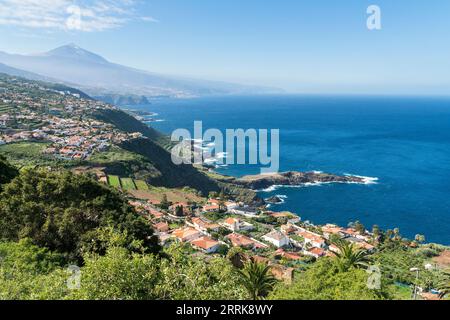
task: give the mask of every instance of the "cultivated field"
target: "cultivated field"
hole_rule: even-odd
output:
[[[112,186],[118,188],[122,187],[121,186],[120,179],[118,176],[109,175],[108,178],[108,183]]]
[[[122,188],[127,191],[132,190],[136,190],[136,186],[133,180],[134,179],[128,178],[122,178],[120,179],[122,187]]]

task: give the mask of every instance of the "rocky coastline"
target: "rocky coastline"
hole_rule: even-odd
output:
[[[276,186],[298,186],[310,184],[337,183],[368,184],[368,178],[348,175],[339,175],[317,172],[304,172],[290,171],[290,172],[245,176],[241,178],[235,179],[234,183],[253,190],[261,190]]]

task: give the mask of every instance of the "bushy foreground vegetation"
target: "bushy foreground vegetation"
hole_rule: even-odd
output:
[[[140,217],[119,193],[106,186],[100,184],[88,177],[74,174],[68,171],[58,172],[51,172],[44,170],[23,169],[9,184],[4,185],[0,200],[0,238],[9,241],[17,241],[27,238],[32,240],[34,244],[65,255],[70,259],[81,260],[84,252],[105,253],[105,248],[100,232],[101,228],[112,227],[127,235],[127,244],[131,245],[135,241],[141,241],[144,248],[150,252],[157,252],[159,247],[150,225],[144,218]]]

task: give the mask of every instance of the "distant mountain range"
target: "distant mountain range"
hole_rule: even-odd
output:
[[[259,94],[280,93],[280,89],[263,87],[242,85],[223,82],[200,80],[162,75],[132,68],[113,63],[98,55],[81,48],[71,43],[42,54],[26,55],[11,54],[0,51],[0,72],[35,80],[56,81],[70,85],[84,91],[94,97],[113,103],[126,101],[139,103],[144,102],[149,98],[169,97],[174,98],[192,97],[218,95]]]

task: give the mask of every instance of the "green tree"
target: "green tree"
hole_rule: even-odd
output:
[[[0,242],[0,300],[17,300],[21,299],[32,300],[36,299],[40,300],[45,299],[62,299],[69,293],[65,282],[69,276],[62,267],[64,263],[64,259],[61,255],[53,253],[44,248],[40,248],[32,244],[31,240],[24,239],[19,242]]]
[[[334,260],[339,269],[343,272],[345,272],[352,268],[363,268],[367,267],[369,261],[369,253],[365,250],[357,249],[354,244],[348,242],[344,240],[342,240],[335,243],[339,250],[335,254]]]
[[[417,234],[415,237],[415,241],[418,243],[424,243],[425,241],[425,236],[423,235]]]
[[[85,265],[82,269],[81,274],[81,287],[77,290],[73,290],[70,296],[71,299],[92,300],[146,300],[158,298],[154,289],[159,280],[158,259],[152,255],[146,255],[134,253],[130,253],[127,249],[119,247],[113,247],[108,249],[106,256],[93,255],[85,259]]]
[[[356,221],[353,225],[353,226],[357,232],[361,233],[359,234],[364,234],[366,230],[365,226],[359,221]]]
[[[210,192],[208,196],[210,200],[211,199],[216,199],[219,195],[217,192],[213,191],[214,192]]]
[[[167,210],[169,208],[170,204],[169,202],[166,194],[163,194],[162,199],[160,205],[161,209]]]
[[[439,283],[438,289],[440,292],[440,298],[444,298],[448,295],[450,294],[450,272],[446,272],[444,273],[445,279]]]
[[[184,215],[184,207],[182,206],[177,206],[175,209],[175,215],[178,217],[183,217]]]
[[[18,175],[18,170],[10,164],[9,164],[4,156],[0,155],[0,192],[2,190],[2,186],[1,185],[4,184],[9,183],[12,179]]]
[[[264,299],[271,292],[277,281],[270,273],[270,267],[267,265],[250,260],[251,261],[246,262],[243,269],[237,271],[240,275],[242,284],[246,289],[248,293],[249,298],[253,300],[257,300]]]
[[[248,261],[248,258],[244,251],[241,247],[233,247],[228,251],[227,255],[227,259],[231,262],[233,266],[241,270],[244,266],[246,261]]]
[[[400,233],[400,229],[398,228],[394,228],[393,232],[394,240],[396,241],[400,241],[402,238]]]
[[[153,236],[153,231],[149,223],[143,218],[139,216],[120,194],[112,189],[82,175],[75,175],[69,172],[59,172],[53,173],[43,170],[25,170],[5,187],[0,199],[0,238],[9,241],[16,241],[26,238],[30,238],[34,244],[61,253],[65,253],[71,258],[76,258],[80,260],[87,247],[92,247],[92,243],[97,242],[98,229],[112,226],[120,232],[126,232],[129,244],[136,240],[140,240],[149,252],[157,252],[159,248],[157,237]]]
[[[372,230],[373,236],[375,240],[379,240],[382,235],[382,232],[379,226],[378,225],[374,225],[372,228]]]
[[[166,252],[168,259],[161,259],[160,264],[160,281],[155,288],[159,299],[168,300],[242,300],[245,296],[245,288],[239,283],[239,276],[232,265],[227,259],[220,257],[215,257],[207,261],[200,257],[189,256],[186,252],[184,246],[179,244],[169,247]]]
[[[364,270],[351,268],[348,271],[342,272],[331,259],[326,258],[322,258],[302,273],[297,276],[293,284],[279,284],[269,296],[268,299],[281,300],[373,300],[386,299],[390,298],[390,293],[383,283],[379,289],[369,289],[367,284],[369,275]]]

